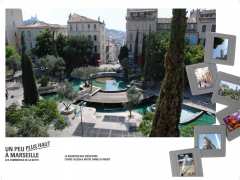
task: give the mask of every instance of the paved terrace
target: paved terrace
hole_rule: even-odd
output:
[[[80,112],[76,115],[72,114],[67,116],[69,122],[69,126],[62,130],[55,130],[53,126],[50,127],[48,131],[50,137],[69,137],[73,136],[94,137],[138,137],[143,135],[135,130],[140,124],[142,117],[139,113],[133,112],[133,118],[129,119],[129,112],[119,112],[108,114],[110,113],[96,113],[95,108],[83,107],[82,116],[83,122],[81,126],[81,117]],[[59,104],[59,110],[64,108],[62,104]],[[78,109],[80,107],[76,105],[71,105]]]

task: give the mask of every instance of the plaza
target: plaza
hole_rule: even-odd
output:
[[[6,123],[9,129],[9,136],[19,136],[82,137],[147,137],[152,125],[152,117],[150,123],[146,120],[148,116],[154,117],[156,111],[161,90],[161,83],[164,78],[157,74],[163,73],[164,69],[154,69],[155,61],[149,61],[150,65],[145,63],[143,68],[139,62],[143,59],[147,62],[148,55],[143,57],[144,45],[143,41],[151,42],[151,38],[162,38],[167,41],[167,36],[162,36],[163,19],[157,19],[157,9],[128,9],[126,21],[126,39],[121,39],[122,43],[120,49],[109,50],[110,46],[107,42],[111,41],[111,48],[117,48],[119,39],[112,39],[105,34],[107,23],[99,17],[97,20],[75,13],[69,13],[67,25],[57,25],[41,21],[30,24],[21,23],[21,9],[8,9],[16,13],[10,13],[19,21],[11,30],[6,29],[10,38],[10,32],[16,31],[16,43],[12,38],[8,40],[7,50],[20,55],[6,57],[7,64],[6,87]],[[215,104],[211,103],[209,94],[198,96],[192,96],[189,87],[185,85],[178,126],[181,132],[181,136],[192,136],[192,127],[201,124],[215,124]],[[20,68],[18,62],[10,60],[19,58],[19,62],[29,61],[23,57],[31,57],[31,62],[27,74],[23,64]],[[153,32],[147,35],[149,28],[139,29],[146,26],[131,25],[135,20],[140,18],[142,25],[147,24],[151,27]],[[193,24],[194,30],[190,32],[197,35],[197,22],[192,22],[195,10],[188,21],[188,25]],[[200,37],[194,36],[197,40],[187,46],[197,48],[202,47]],[[36,101],[27,104],[27,91],[31,97],[36,96]],[[31,123],[38,130],[29,133],[27,128]],[[171,17],[164,21],[168,25],[166,31],[170,31]],[[143,14],[146,19],[134,16],[134,13]],[[196,16],[200,16],[202,11],[198,11]],[[159,48],[167,48],[158,43]],[[162,68],[160,64],[156,61],[157,67]],[[14,22],[14,17],[8,19]],[[126,48],[127,55],[123,53]],[[49,39],[45,45],[45,39]],[[190,33],[188,29],[186,36]],[[139,44],[133,47],[138,41]],[[139,53],[134,53],[133,49]]]

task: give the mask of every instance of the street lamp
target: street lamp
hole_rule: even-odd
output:
[[[81,120],[80,125],[81,123],[81,133],[83,138],[84,132],[83,131],[83,127],[82,114],[83,110],[82,112],[82,107],[86,105],[86,102],[82,101],[79,103],[80,108]]]

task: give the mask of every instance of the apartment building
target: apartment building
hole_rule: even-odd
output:
[[[69,36],[85,36],[89,38],[89,39],[93,41],[94,48],[93,49],[94,53],[96,53],[99,57],[98,61],[99,61],[100,64],[102,64],[106,63],[106,40],[105,29],[105,25],[104,21],[101,21],[99,16],[98,20],[96,20],[83,16],[82,16],[75,13],[74,14],[70,14],[68,19],[67,26],[67,31]]]

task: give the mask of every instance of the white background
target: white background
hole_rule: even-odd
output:
[[[56,0],[42,0],[36,1],[30,0],[0,1],[0,23],[0,74],[0,89],[1,93],[0,98],[0,113],[1,117],[0,130],[0,180],[12,180],[21,179],[28,180],[37,179],[42,180],[81,179],[88,180],[95,179],[116,180],[143,179],[160,180],[172,179],[169,157],[169,151],[190,148],[194,145],[193,138],[75,138],[4,138],[5,114],[5,73],[4,50],[5,34],[4,26],[5,16],[4,7],[29,8],[33,7],[46,8],[62,8],[66,7],[71,8],[123,8],[138,7],[147,8],[174,8],[178,7],[187,8],[217,8],[217,32],[236,35],[237,39],[235,65],[234,67],[228,66],[218,66],[218,70],[240,76],[240,4],[238,0],[228,0],[224,1],[216,0],[186,0],[157,1],[149,0],[142,2],[134,0],[95,0],[79,1],[68,0],[64,1]],[[240,138],[227,143],[226,157],[220,158],[202,158],[204,178],[193,178],[196,179],[219,179],[240,180],[239,162]],[[4,154],[5,146],[18,145],[23,146],[42,142],[47,140],[51,141],[50,148],[46,149],[40,150],[40,162],[29,162],[25,163],[19,162],[4,162]],[[64,154],[98,154],[99,156],[110,157],[112,161],[102,162],[64,162]],[[224,107],[217,105],[218,111]],[[183,178],[173,178],[177,180]]]

